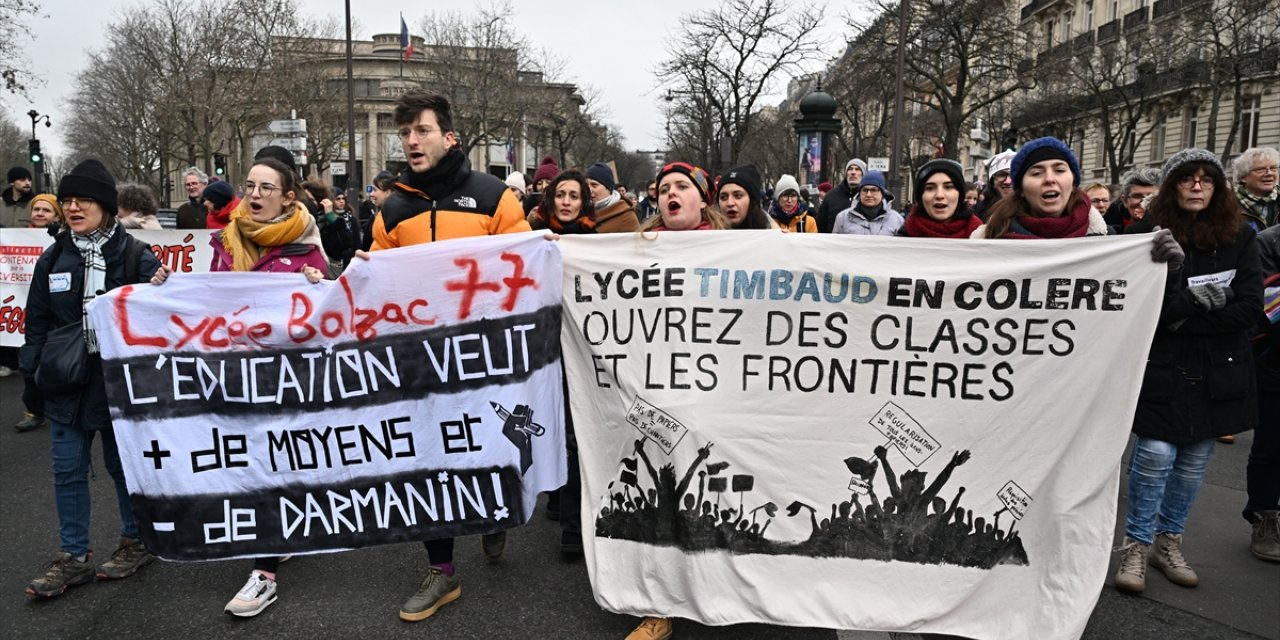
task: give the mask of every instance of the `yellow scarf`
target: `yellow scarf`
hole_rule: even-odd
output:
[[[259,222],[252,219],[248,205],[248,200],[244,199],[231,214],[229,224],[222,232],[222,244],[233,259],[233,272],[250,272],[261,258],[264,247],[268,249],[291,243],[303,236],[312,217],[302,202],[294,202],[292,209],[284,219],[273,222]]]

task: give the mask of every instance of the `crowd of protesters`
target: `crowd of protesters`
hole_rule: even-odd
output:
[[[188,200],[176,213],[179,228],[212,228],[213,271],[298,273],[312,283],[337,276],[354,260],[375,259],[380,250],[459,238],[543,229],[558,235],[734,230],[957,239],[1065,239],[1133,233],[1150,234],[1152,260],[1165,265],[1169,275],[1132,428],[1136,438],[1129,470],[1129,493],[1117,588],[1141,593],[1149,565],[1180,585],[1194,587],[1199,579],[1182,551],[1183,532],[1215,446],[1246,430],[1255,430],[1247,471],[1248,499],[1241,513],[1253,528],[1248,548],[1263,561],[1280,562],[1280,333],[1263,308],[1273,309],[1280,261],[1280,227],[1277,223],[1277,150],[1249,148],[1228,166],[1207,150],[1185,149],[1157,168],[1136,168],[1117,186],[1085,182],[1074,151],[1056,138],[1041,138],[990,158],[983,185],[967,180],[962,165],[947,159],[929,160],[912,175],[911,203],[902,205],[882,174],[851,158],[837,184],[818,184],[816,202],[791,174],[776,176],[770,190],[754,165],[737,166],[716,177],[684,161],[664,165],[637,201],[607,163],[562,168],[545,157],[530,180],[516,172],[504,180],[474,170],[459,146],[447,98],[415,89],[399,97],[393,114],[408,165],[399,175],[379,173],[367,201],[348,203],[348,194],[318,182],[303,182],[290,152],[275,146],[260,150],[239,189],[191,167],[182,177]],[[140,185],[118,185],[99,161],[86,159],[58,182],[56,196],[31,193],[31,176],[19,167],[9,171],[5,225],[48,229],[55,239],[36,264],[27,306],[26,342],[16,362],[0,361],[0,377],[19,369],[26,378],[22,432],[49,425],[61,549],[26,592],[48,598],[95,579],[126,579],[153,559],[138,537],[109,415],[95,330],[84,305],[103,292],[131,283],[163,284],[172,273],[127,230],[159,228],[155,198]],[[108,560],[98,565],[89,549],[89,451],[99,434],[121,521],[119,544]],[[452,537],[423,541],[431,568],[399,612],[405,621],[422,621],[462,594]],[[619,531],[627,530],[626,509],[667,508],[670,521],[706,522],[707,545],[746,522],[706,509],[685,480],[660,501],[616,504]],[[570,482],[549,501],[549,513],[561,522],[560,550],[569,557],[582,553],[580,478],[573,420],[566,414]],[[886,553],[966,555],[965,536],[990,536],[989,547],[1013,554],[1017,537],[980,521],[967,523],[955,505],[929,521],[934,528],[958,531],[954,547],[886,548]],[[814,528],[815,541],[838,528],[879,530],[915,509],[925,515],[929,501],[895,493],[893,507],[846,508]],[[225,611],[250,618],[277,601],[279,558],[261,558]],[[638,640],[671,637],[671,619],[649,616],[629,637]],[[482,549],[490,560],[502,557],[505,533],[482,536]],[[69,344],[81,349],[85,371],[60,371]]]

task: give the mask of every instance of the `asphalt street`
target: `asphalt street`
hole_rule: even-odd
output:
[[[256,619],[240,620],[223,614],[222,608],[248,576],[252,563],[246,560],[189,564],[156,562],[128,580],[87,584],[49,601],[28,599],[23,590],[59,546],[51,480],[48,429],[19,434],[10,428],[22,415],[20,377],[0,378],[0,537],[7,553],[0,554],[0,638],[298,638],[506,638],[621,639],[638,619],[604,611],[593,600],[584,562],[564,562],[558,554],[558,527],[539,512],[527,526],[511,532],[505,558],[491,565],[483,560],[478,537],[460,540],[457,555],[464,596],[423,623],[402,623],[397,616],[399,604],[415,590],[428,565],[420,545],[394,545],[343,553],[294,558],[279,569],[280,600]],[[1149,575],[1147,593],[1138,597],[1123,595],[1105,585],[1084,637],[1091,640],[1280,639],[1280,565],[1257,561],[1248,551],[1249,525],[1240,517],[1250,436],[1246,434],[1234,445],[1220,445],[1188,527],[1184,548],[1203,581],[1197,589],[1174,586],[1159,575]],[[914,634],[801,629],[762,625],[712,627],[678,619],[676,637],[719,639],[913,640]],[[95,444],[92,544],[102,562],[114,548],[119,529],[111,483]]]

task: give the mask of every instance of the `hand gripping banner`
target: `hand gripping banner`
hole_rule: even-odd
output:
[[[123,287],[97,299],[90,309],[99,333],[115,431],[142,537],[150,551],[166,559],[185,560],[316,552],[502,530],[526,522],[540,492],[557,488],[565,481],[562,377],[559,352],[561,263],[556,245],[533,233],[455,241],[374,253],[368,262],[357,259],[338,281],[309,285],[300,274],[223,273],[173,276],[164,284]]]

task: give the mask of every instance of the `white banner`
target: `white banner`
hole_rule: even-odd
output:
[[[223,273],[172,276],[164,286],[125,286],[93,301],[90,310],[99,332],[112,415],[133,506],[147,549],[166,559],[200,559],[315,552],[501,530],[527,521],[539,492],[560,487],[566,479],[559,338],[561,265],[559,251],[537,233],[446,242],[376,253],[368,262],[357,260],[339,280],[311,285],[299,274]]]
[[[29,286],[36,262],[45,249],[53,243],[54,238],[42,229],[7,229],[0,229],[0,346],[21,346],[25,339],[25,309]],[[152,249],[164,264],[179,273],[208,272],[214,252],[208,242],[213,230],[129,230],[130,234],[152,245]]]
[[[583,474],[583,530],[588,568],[598,603],[612,611],[688,618],[715,625],[750,622],[852,629],[947,633],[986,639],[1071,638],[1080,637],[1105,580],[1117,502],[1118,474],[1163,293],[1165,266],[1151,263],[1149,236],[1061,241],[960,241],[715,231],[563,238],[566,301],[562,338]]]

